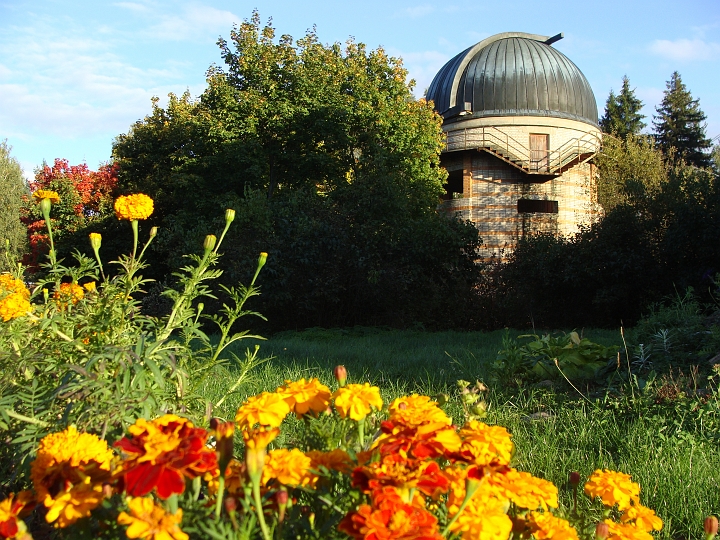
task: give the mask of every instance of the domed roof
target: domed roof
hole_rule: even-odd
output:
[[[458,115],[471,115],[463,118],[499,116],[545,116],[577,120],[597,126],[598,116],[596,101],[588,81],[576,65],[550,44],[561,38],[561,34],[552,38],[524,33],[503,33],[488,38],[462,52],[446,63],[433,80],[427,92],[426,99],[434,101],[435,108],[446,120]]]

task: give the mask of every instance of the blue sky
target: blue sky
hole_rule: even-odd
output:
[[[413,2],[395,1],[331,2],[272,0],[198,1],[132,0],[115,2],[68,0],[0,0],[0,140],[7,139],[28,177],[44,161],[64,156],[73,164],[85,162],[93,169],[110,159],[113,137],[127,132],[132,123],[150,113],[153,95],[165,102],[168,93],[200,95],[205,87],[205,72],[212,63],[222,63],[216,42],[219,36],[228,37],[233,24],[250,17],[256,7],[263,21],[271,17],[279,34],[287,33],[298,39],[314,24],[322,43],[343,42],[351,36],[373,48],[383,46],[390,55],[402,57],[411,77],[417,80],[416,95],[420,96],[440,67],[454,55],[488,36],[507,30],[549,35],[563,32],[566,38],[553,45],[575,62],[591,82],[601,114],[610,89],[618,90],[625,73],[644,104],[648,125],[672,72],[677,70],[707,116],[707,136],[720,136],[720,0],[596,0],[570,1],[536,0]]]

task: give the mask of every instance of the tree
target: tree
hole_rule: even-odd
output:
[[[112,201],[117,182],[117,166],[112,164],[102,165],[98,171],[91,171],[86,164],[70,165],[67,159],[56,158],[52,166],[45,164],[35,170],[35,178],[28,185],[32,192],[42,189],[54,191],[60,195],[60,201],[52,207],[51,217],[56,248],[62,252],[63,239],[82,231],[92,224],[99,223],[112,212]],[[47,242],[46,229],[43,217],[37,205],[29,197],[25,197],[22,213],[22,220],[25,224],[30,245],[30,252],[25,260],[26,264],[36,266],[40,259],[41,254],[47,250]]]
[[[438,161],[443,145],[442,121],[427,101],[414,99],[400,60],[351,40],[344,44],[321,45],[313,29],[297,41],[286,35],[277,38],[272,25],[261,26],[257,12],[251,18],[232,30],[229,40],[218,41],[225,67],[214,66],[207,72],[207,88],[199,98],[171,96],[166,108],[154,101],[152,114],[135,123],[127,134],[117,137],[112,150],[123,191],[144,191],[156,200],[156,212],[147,223],[161,227],[153,253],[166,268],[174,267],[176,254],[196,249],[204,235],[219,225],[212,216],[222,216],[226,207],[236,208],[239,226],[230,231],[222,249],[228,254],[224,280],[241,280],[260,250],[270,252],[264,292],[265,312],[276,326],[378,324],[406,325],[416,321],[456,321],[461,311],[448,290],[456,286],[472,298],[477,269],[474,262],[478,231],[468,224],[438,216],[436,209],[447,174]]]
[[[689,164],[699,167],[707,167],[711,163],[708,151],[712,145],[711,141],[706,137],[706,116],[699,107],[699,100],[692,98],[691,94],[683,84],[679,72],[674,72],[668,82],[661,105],[656,108],[657,115],[653,120],[657,145],[666,155],[672,147],[676,149],[676,157],[685,161]]]
[[[21,168],[17,160],[10,155],[11,147],[7,145],[7,141],[1,141],[0,146],[0,253],[4,253],[0,260],[0,271],[10,271],[11,261],[15,261],[23,254],[26,244],[26,230],[20,219],[23,196],[27,194],[27,187],[24,180]]]
[[[612,90],[607,100],[604,115],[600,120],[600,126],[603,131],[625,140],[629,134],[637,135],[646,125],[642,120],[646,117],[640,113],[643,106],[642,101],[636,97],[634,89],[630,89],[628,76],[624,76],[620,94],[616,96]]]

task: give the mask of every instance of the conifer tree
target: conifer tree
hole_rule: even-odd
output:
[[[28,192],[19,162],[10,154],[11,148],[6,141],[0,141],[0,272],[11,270],[12,262],[21,256],[26,246],[27,240],[25,227],[20,221],[23,198]]]
[[[624,75],[623,80],[622,88],[618,96],[611,89],[611,91],[606,103],[605,114],[600,120],[600,126],[604,133],[612,134],[625,140],[629,134],[637,135],[646,125],[642,120],[646,117],[640,113],[643,106],[642,101],[636,97],[634,89],[630,89],[628,77]]]
[[[667,155],[670,149],[674,147],[676,151],[676,157],[685,160],[688,164],[700,167],[708,167],[711,162],[709,151],[713,143],[706,137],[706,116],[699,107],[699,100],[692,98],[691,94],[682,82],[680,75],[676,70],[668,82],[661,105],[656,108],[657,115],[653,119],[656,142],[659,148]]]

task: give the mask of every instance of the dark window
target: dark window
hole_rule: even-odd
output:
[[[446,185],[447,193],[451,198],[453,193],[463,193],[463,170],[450,171]]]
[[[517,203],[517,209],[518,213],[558,213],[558,201],[546,200],[519,199]]]

